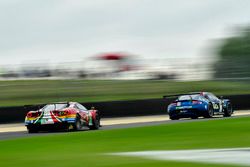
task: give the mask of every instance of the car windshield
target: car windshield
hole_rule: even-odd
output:
[[[184,96],[180,96],[179,95],[178,100],[182,101],[187,100],[199,100],[199,95],[182,95]]]
[[[216,96],[211,93],[208,93],[207,95],[208,99],[211,99],[209,100],[215,101],[219,100]]]
[[[52,104],[48,104],[42,108],[42,111],[46,111],[59,110],[64,108],[68,106],[68,104],[66,103],[56,103]]]

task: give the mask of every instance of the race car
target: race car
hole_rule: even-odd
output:
[[[228,99],[219,98],[217,97],[213,94],[209,92],[193,92],[195,93],[182,94],[163,96],[163,98],[176,97],[178,98],[170,104],[169,104],[167,109],[169,116],[171,120],[177,120],[181,118],[189,118],[196,119],[199,117],[210,118],[214,116],[215,115],[222,115],[225,117],[230,117],[233,113],[233,109],[231,101]]]
[[[100,125],[100,113],[93,107],[89,110],[87,110],[84,106],[79,103],[75,102],[58,102],[54,103],[50,103],[46,105],[42,108],[36,111],[29,111],[26,116],[25,119],[25,126],[26,126],[29,133],[35,133],[42,130],[49,130],[47,131],[60,129],[69,130],[73,130],[77,131],[82,129],[83,127],[87,127],[92,130],[99,129]]]

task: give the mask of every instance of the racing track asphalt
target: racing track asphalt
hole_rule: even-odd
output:
[[[243,111],[236,111],[234,115],[232,117],[224,118],[220,116],[208,119],[202,119],[204,118],[196,119],[188,119],[176,120],[174,121],[169,119],[168,115],[146,116],[131,117],[119,118],[107,118],[103,119],[103,126],[99,129],[101,130],[120,129],[125,128],[129,128],[147,126],[157,125],[164,124],[171,124],[187,122],[200,121],[208,121],[216,119],[232,119],[240,117],[245,117],[250,116],[250,110],[245,110]],[[20,124],[4,124],[0,125],[0,140],[12,139],[24,137],[41,136],[48,135],[52,135],[66,133],[81,133],[79,132],[43,132],[32,134],[30,134],[26,131],[23,123],[18,123]],[[84,128],[83,133],[87,133],[90,131]]]

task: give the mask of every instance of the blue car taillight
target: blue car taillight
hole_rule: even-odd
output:
[[[202,104],[202,102],[197,100],[192,100],[192,104]]]

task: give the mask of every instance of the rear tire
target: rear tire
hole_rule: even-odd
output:
[[[81,129],[81,124],[80,117],[81,116],[77,115],[76,120],[73,126],[73,130],[76,131],[82,130]]]
[[[192,116],[191,119],[198,119],[198,116]]]
[[[38,129],[34,127],[27,127],[28,133],[38,133]]]
[[[204,115],[204,118],[212,118],[214,114],[213,108],[211,102],[208,106],[208,108]]]
[[[233,111],[232,104],[230,103],[228,103],[227,107],[224,111],[224,115],[222,116],[226,117],[230,117],[232,115]]]
[[[173,120],[179,120],[179,117],[174,116],[170,116],[170,119]]]

